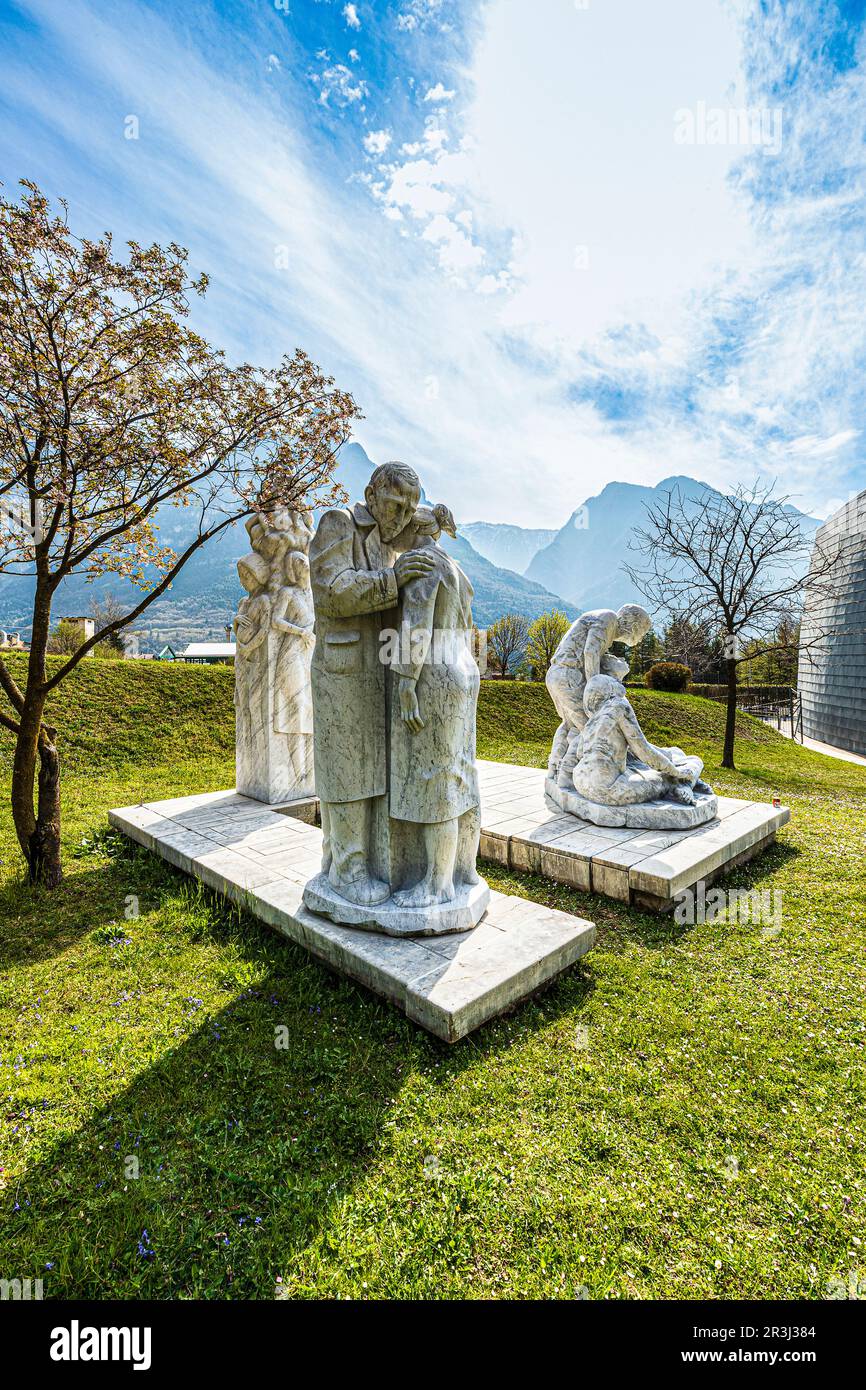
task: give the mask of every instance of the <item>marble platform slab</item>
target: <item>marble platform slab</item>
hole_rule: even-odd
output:
[[[583,890],[599,893],[633,905],[659,911],[671,910],[677,895],[703,881],[706,885],[767,847],[790,818],[790,808],[719,796],[716,818],[689,830],[670,831],[651,829],[601,827],[566,814],[544,796],[545,770],[478,760],[482,802],[481,855],[513,869],[538,873]]]
[[[302,901],[303,886],[320,869],[322,830],[282,808],[281,812],[234,792],[215,792],[110,810],[110,825],[227,897],[331,966],[388,999],[414,1021],[443,1040],[454,1043],[495,1016],[527,998],[581,958],[593,945],[596,930],[592,922],[515,897],[492,891],[487,914],[473,930],[441,937],[397,938],[341,926],[308,911]]]

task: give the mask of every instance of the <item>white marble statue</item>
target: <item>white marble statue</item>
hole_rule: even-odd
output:
[[[324,838],[322,871],[305,889],[306,906],[339,922],[401,935],[433,934],[472,927],[485,912],[490,892],[474,871],[480,828],[478,780],[475,765],[475,713],[479,675],[471,653],[471,585],[456,563],[435,542],[441,528],[454,529],[448,508],[421,508],[418,476],[404,464],[391,463],[374,470],[362,504],[324,512],[310,547],[310,570],[316,622],[316,643],[312,665],[316,784],[320,800]]]
[[[441,529],[457,534],[450,511],[441,504],[431,510],[420,508],[399,542],[408,549],[418,548],[434,556],[433,570],[409,582],[403,590],[398,644],[389,665],[394,683],[391,702],[389,767],[389,813],[392,823],[391,879],[399,885],[393,899],[399,905],[422,907],[450,902],[458,885],[480,883],[474,866],[480,837],[480,797],[475,759],[476,713],[480,676],[472,651],[471,584],[456,562],[434,543]]]
[[[596,675],[606,674],[622,680],[628,672],[628,663],[611,652],[612,643],[617,642],[630,646],[637,645],[651,630],[652,620],[643,608],[629,603],[616,611],[603,609],[586,612],[574,621],[557,648],[546,677],[547,687],[561,721],[553,742],[547,773],[562,787],[569,787],[576,759],[577,739],[586,721],[582,694],[587,681]]]
[[[643,734],[622,682],[628,671],[628,663],[609,652],[614,640],[634,646],[651,628],[650,616],[637,605],[625,605],[618,612],[599,610],[583,614],[569,630],[556,652],[546,682],[562,722],[554,738],[545,786],[548,798],[559,808],[598,825],[687,829],[715,818],[718,800],[701,777],[703,765],[699,757],[686,755],[680,748],[656,748]]]
[[[310,668],[314,638],[314,617],[310,585],[308,551],[312,530],[304,514],[281,507],[269,514],[257,513],[245,523],[254,550],[238,562],[238,574],[248,595],[240,603],[234,626],[236,641],[235,678],[237,790],[271,805],[314,796],[312,704],[310,690]]]
[[[611,676],[600,675],[591,678],[585,689],[583,705],[588,719],[578,739],[578,757],[573,776],[574,789],[588,800],[619,806],[633,805],[666,796],[684,805],[693,805],[693,788],[700,779],[703,765],[699,757],[686,755],[679,748],[658,749],[645,738],[623,686]],[[635,762],[627,767],[628,752],[633,754]]]

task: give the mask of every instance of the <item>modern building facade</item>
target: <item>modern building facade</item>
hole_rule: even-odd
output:
[[[798,684],[802,698],[803,730],[805,736],[866,756],[866,489],[830,517],[815,534],[815,548],[825,554],[841,553],[833,595],[818,595],[808,600],[803,619]]]

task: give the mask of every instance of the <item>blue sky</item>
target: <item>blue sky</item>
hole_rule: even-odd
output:
[[[803,509],[822,516],[866,484],[866,160],[866,1],[794,0],[411,0],[348,4],[340,0],[15,0],[0,0],[0,176],[9,191],[23,175],[69,200],[73,224],[84,232],[181,242],[212,281],[194,324],[231,354],[267,364],[301,344],[354,394],[366,415],[356,434],[375,460],[399,456],[417,466],[429,493],[449,502],[459,517],[553,527],[610,479],[648,483],[682,472],[720,485],[772,475]]]

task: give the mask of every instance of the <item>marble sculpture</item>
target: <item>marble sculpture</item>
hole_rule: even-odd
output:
[[[641,607],[629,603],[618,610],[598,610],[585,613],[573,623],[556,651],[545,681],[562,722],[554,735],[546,782],[546,795],[558,808],[596,825],[678,829],[689,829],[715,818],[718,798],[701,778],[703,762],[677,748],[658,748],[645,738],[622,682],[628,671],[628,662],[610,652],[614,642],[635,646],[650,630],[651,618]]]
[[[323,513],[309,550],[316,637],[311,667],[316,781],[324,835],[322,871],[304,889],[305,906],[340,923],[401,935],[429,935],[468,929],[479,921],[489,903],[489,890],[474,869],[480,833],[480,799],[475,758],[475,722],[479,675],[472,653],[471,584],[455,561],[436,543],[442,528],[454,532],[453,518],[446,507],[420,507],[420,482],[413,469],[397,461],[375,469],[361,503]]]
[[[239,560],[236,568],[246,593],[233,624],[236,638],[235,679],[237,791],[272,805],[314,796],[313,761],[313,715],[310,688],[310,670],[314,637],[314,619],[308,553],[312,529],[305,515],[282,507],[269,514],[257,513],[245,523],[253,551]]]

